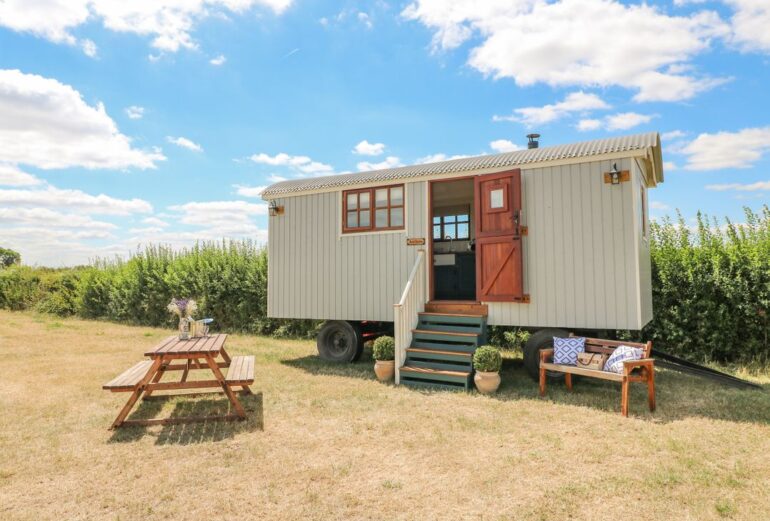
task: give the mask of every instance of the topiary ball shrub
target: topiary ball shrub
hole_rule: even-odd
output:
[[[376,339],[373,344],[373,356],[376,361],[387,361],[394,360],[395,350],[395,342],[393,337],[387,336],[381,336]]]
[[[485,372],[499,372],[502,364],[502,357],[499,349],[492,346],[482,346],[477,349],[474,354],[473,359],[474,368],[478,371]]]

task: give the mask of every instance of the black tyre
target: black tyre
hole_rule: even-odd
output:
[[[356,324],[352,324],[348,322],[335,320],[333,321],[327,321],[322,327],[317,336],[317,346],[319,354],[323,360],[346,363],[354,361],[360,355],[359,350],[362,343],[360,327]]]
[[[523,349],[524,357],[524,366],[527,372],[535,381],[539,381],[539,356],[542,349],[553,348],[553,337],[564,337],[569,336],[567,332],[561,329],[549,329],[540,330],[531,335]],[[556,380],[564,378],[564,374],[548,372],[548,376]]]
[[[357,340],[357,347],[355,355],[351,361],[354,362],[358,361],[361,357],[363,353],[364,349],[364,340],[363,329],[360,323],[349,323],[354,330],[356,334]]]

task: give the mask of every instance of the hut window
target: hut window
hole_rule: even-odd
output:
[[[388,230],[404,229],[404,185],[377,187],[359,190],[343,191],[343,233],[351,233],[365,231]]]
[[[469,212],[463,212],[465,213],[438,216],[434,216],[433,221],[433,236],[434,242],[453,240],[467,240],[470,238],[469,233],[470,219]]]

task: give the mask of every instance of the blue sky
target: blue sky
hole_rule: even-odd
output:
[[[289,0],[175,0],[144,1],[40,0],[31,7],[20,0],[0,2],[0,245],[19,250],[28,264],[71,265],[99,256],[126,255],[142,243],[161,242],[184,247],[197,239],[266,238],[266,206],[257,196],[259,188],[279,179],[362,170],[448,157],[505,151],[524,146],[527,132],[540,131],[543,146],[653,130],[662,133],[667,180],[651,193],[653,218],[680,211],[689,219],[699,210],[741,222],[743,205],[757,210],[770,199],[770,31],[770,7],[765,0],[619,2],[610,0],[487,0],[336,2]]]

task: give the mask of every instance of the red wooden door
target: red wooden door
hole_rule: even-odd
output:
[[[523,301],[523,275],[520,225],[521,207],[521,171],[517,169],[507,172],[477,176],[475,180],[475,189],[476,277],[477,299],[481,301]]]

